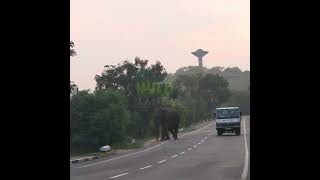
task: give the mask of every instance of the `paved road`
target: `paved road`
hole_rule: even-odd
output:
[[[217,137],[215,129],[215,123],[213,122],[204,127],[181,136],[179,140],[172,140],[159,143],[155,145],[134,151],[127,154],[76,164],[70,165],[70,179],[75,180],[105,180],[109,179],[124,180],[150,180],[161,180],[165,179],[176,180],[201,179],[206,180],[210,179],[219,180],[238,180],[242,177],[245,167],[246,155],[245,142],[246,140],[248,145],[248,153],[250,150],[250,117],[247,116],[243,118],[242,127],[246,126],[246,133],[243,127],[241,136],[227,135]],[[248,165],[248,173],[251,171]],[[250,179],[249,174],[246,179]],[[245,140],[245,132],[247,139]]]
[[[247,144],[248,150],[249,154],[248,152],[248,157],[249,159],[250,160],[250,117],[247,117],[246,126],[246,134]],[[248,160],[248,169],[247,178],[245,179],[250,180],[250,161],[249,162]]]

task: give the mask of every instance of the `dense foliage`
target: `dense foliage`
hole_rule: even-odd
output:
[[[122,142],[126,141],[127,135],[126,133],[129,122],[129,113],[127,109],[127,100],[121,91],[117,90],[104,90],[93,93],[83,90],[74,95],[70,101],[70,147],[72,152],[83,151],[95,151],[99,146],[107,144],[113,144],[117,142]]]
[[[186,127],[204,120],[212,118],[213,111],[216,107],[225,106],[239,106],[244,114],[250,114],[250,90],[249,81],[244,84],[248,84],[244,90],[234,90],[230,88],[230,79],[223,77],[227,74],[241,74],[237,68],[228,68],[223,71],[223,68],[219,67],[201,70],[197,67],[189,67],[181,68],[174,74],[168,74],[159,61],[148,66],[148,60],[142,60],[139,58],[135,58],[133,63],[125,61],[116,66],[110,65],[106,65],[101,75],[95,75],[96,85],[96,90],[91,94],[88,89],[79,91],[74,83],[69,84],[73,94],[70,103],[70,144],[71,152],[88,151],[96,151],[100,147],[107,144],[118,147],[119,144],[130,142],[131,138],[142,139],[154,136],[153,113],[153,109],[160,105],[172,107],[178,111],[181,117],[180,123],[180,127]]]

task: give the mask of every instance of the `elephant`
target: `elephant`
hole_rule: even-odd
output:
[[[180,117],[177,111],[171,108],[165,107],[159,107],[161,108],[157,108],[154,113],[154,123],[156,131],[156,140],[158,143],[159,133],[161,128],[161,137],[160,141],[169,140],[170,140],[169,134],[168,132],[169,130],[172,134],[174,139],[177,140],[178,138],[178,132]]]

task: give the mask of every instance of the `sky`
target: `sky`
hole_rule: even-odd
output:
[[[105,65],[116,65],[122,61],[127,60],[133,62],[134,58],[138,57],[149,60],[149,64],[153,64],[156,61],[161,61],[168,73],[173,73],[181,67],[188,66],[198,66],[198,59],[190,53],[199,49],[210,51],[203,59],[203,66],[210,68],[215,66],[230,67],[238,67],[243,70],[250,70],[250,0],[70,0],[70,21],[70,38],[75,44],[75,49],[78,55],[70,58],[70,79],[76,83],[80,89],[95,89],[95,84],[94,75],[100,75],[103,70]]]

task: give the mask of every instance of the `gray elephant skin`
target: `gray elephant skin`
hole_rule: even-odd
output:
[[[178,138],[178,133],[180,118],[179,114],[175,109],[167,107],[162,107],[155,109],[154,116],[154,123],[156,131],[156,141],[158,141],[160,129],[161,129],[161,137],[160,141],[168,140],[170,139],[168,131],[171,132],[172,135],[175,140],[179,139]]]

